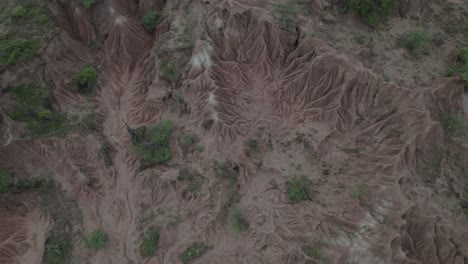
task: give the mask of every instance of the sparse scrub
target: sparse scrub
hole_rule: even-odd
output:
[[[141,165],[144,167],[152,166],[158,164],[164,163],[170,160],[172,156],[169,140],[173,130],[172,120],[164,120],[157,124],[148,127],[142,127],[138,129],[130,131],[132,138],[132,149],[141,157]]]
[[[97,1],[95,0],[82,0],[83,5],[88,8],[95,4],[96,4]]]
[[[302,177],[293,177],[291,178],[286,182],[288,191],[288,197],[291,203],[295,204],[301,201],[307,200],[311,200],[312,198],[312,185],[311,181],[304,176],[300,176]]]
[[[78,92],[85,95],[88,95],[93,93],[97,84],[98,74],[96,69],[94,66],[88,65],[89,66],[85,66],[74,78],[73,81],[74,89]]]
[[[47,238],[45,246],[44,263],[47,264],[60,264],[67,263],[70,258],[72,249],[73,249],[72,238],[69,233],[65,232],[54,232],[51,236]]]
[[[46,89],[34,83],[28,83],[8,89],[6,91],[13,95],[16,101],[12,109],[7,109],[7,114],[14,120],[27,123],[27,128],[33,136],[44,136],[63,135],[71,131],[71,127],[65,114],[63,113],[53,111],[52,106],[52,97],[50,92]]]
[[[176,62],[170,57],[162,57],[164,58],[160,58],[159,64],[161,77],[172,83],[173,85],[177,83],[177,82],[180,78],[182,74],[182,72],[181,68],[177,66]]]
[[[0,66],[4,66],[13,65],[26,60],[30,58],[35,55],[38,49],[38,45],[33,41],[29,40],[10,37],[6,36],[8,37],[0,38],[0,51],[1,49],[0,58]]]
[[[227,187],[225,193],[226,201],[226,205],[229,206],[238,202],[239,202],[240,198],[238,183],[238,165],[228,160],[221,162],[216,162],[215,160],[214,167],[214,172],[217,177],[226,182]]]
[[[273,10],[273,15],[279,24],[280,28],[284,30],[290,31],[294,31],[299,22],[298,16],[302,10],[304,10],[302,6],[289,3],[291,4],[284,4],[286,5],[278,4],[274,5]]]
[[[397,0],[349,0],[347,1],[342,1],[345,9],[353,12],[357,15],[366,23],[373,26],[383,21],[394,12],[398,2]]]
[[[439,113],[438,114],[437,118],[445,131],[447,136],[450,138],[463,136],[466,132],[466,129],[463,118],[462,116],[453,111],[443,111]]]
[[[353,183],[350,188],[350,192],[352,193],[353,197],[361,203],[364,197],[369,191],[367,185],[360,183]]]
[[[206,243],[200,242],[196,242],[185,250],[180,256],[180,261],[181,259],[182,263],[187,264],[191,263],[197,258],[203,255],[208,249],[207,245],[204,244]]]
[[[248,152],[250,156],[254,156],[260,153],[260,145],[258,141],[258,140],[250,138],[246,141],[246,145],[248,149]]]
[[[192,132],[188,132],[186,133],[181,133],[177,138],[178,143],[181,148],[184,155],[185,156],[189,154],[194,152],[198,142],[199,144],[200,139],[197,134],[196,134]]]
[[[304,253],[315,261],[319,263],[328,264],[326,263],[331,263],[331,259],[328,257],[324,255],[323,248],[328,246],[328,244],[323,242],[320,242],[313,245],[304,246],[303,249]]]
[[[143,241],[141,245],[140,246],[140,252],[141,256],[146,257],[152,257],[157,255],[158,249],[159,244],[160,230],[158,227],[152,226],[148,228],[148,229],[143,235]]]
[[[182,191],[182,196],[184,199],[188,197],[190,193],[191,194],[195,194],[197,193],[201,190],[203,183],[203,179],[199,172],[195,169],[191,167],[184,167],[179,170],[179,174],[177,178],[179,181],[183,181],[188,183],[187,187]]]
[[[160,21],[161,17],[160,13],[156,11],[153,10],[148,12],[142,17],[142,25],[146,31],[150,32],[148,33],[153,33],[155,30]]]
[[[236,233],[240,233],[248,230],[249,229],[249,225],[247,221],[244,217],[241,210],[238,207],[234,206],[235,207],[231,207],[229,214],[229,220],[230,228]]]
[[[11,15],[14,20],[21,20],[26,18],[28,13],[25,7],[21,5],[17,5],[13,10]]]
[[[91,249],[97,251],[98,251],[104,248],[108,240],[108,238],[107,234],[100,230],[95,230],[89,234],[87,240],[87,246]]]
[[[6,193],[8,193],[11,189],[12,183],[12,179],[9,173],[5,171],[1,170],[0,171],[0,195]]]
[[[112,164],[111,155],[111,146],[108,142],[104,142],[101,147],[100,152],[103,158],[104,162],[106,166],[110,166]]]
[[[27,23],[32,22],[33,25],[38,26],[36,25],[43,26],[50,20],[45,12],[45,5],[43,1],[37,0],[29,0],[19,5],[15,6],[11,13],[12,21],[16,24],[23,24]]]
[[[429,54],[432,47],[432,39],[431,34],[423,29],[419,28],[410,31],[402,35],[397,41],[398,46],[402,47],[408,50],[413,57],[418,57]]]
[[[449,76],[459,75],[460,77],[464,82],[464,88],[465,92],[468,92],[468,48],[461,48],[459,52],[457,57],[456,64],[453,68],[449,69],[448,73],[446,74]]]

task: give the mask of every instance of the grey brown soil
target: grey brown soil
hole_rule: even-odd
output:
[[[468,104],[463,81],[458,77],[445,77],[445,71],[454,64],[457,50],[466,44],[463,33],[441,33],[446,43],[422,59],[413,59],[402,49],[394,46],[395,39],[407,29],[432,21],[431,30],[438,31],[444,24],[444,5],[441,1],[404,1],[388,21],[376,29],[371,29],[356,17],[336,11],[328,1],[303,1],[307,12],[298,14],[297,28],[284,31],[273,14],[277,4],[293,5],[300,1],[215,1],[101,0],[89,8],[73,0],[46,0],[48,13],[57,28],[46,47],[31,59],[3,70],[0,74],[2,90],[31,79],[52,86],[55,109],[69,113],[88,111],[95,112],[99,127],[92,134],[75,131],[63,136],[39,137],[24,136],[25,125],[8,117],[0,108],[0,168],[12,171],[20,180],[47,173],[79,209],[80,221],[73,221],[74,245],[70,263],[136,263],[179,264],[181,253],[196,242],[204,242],[208,250],[191,263],[291,264],[296,263],[352,263],[457,264],[468,263],[468,218],[461,205],[468,182],[468,141],[466,135],[451,137],[440,118],[440,113],[457,113],[467,123]],[[0,264],[25,263],[42,263],[47,240],[57,223],[42,207],[40,192],[0,195]],[[162,120],[172,120],[175,128],[170,140],[172,159],[165,164],[142,169],[138,156],[131,149],[131,139],[128,129],[151,125]],[[74,76],[87,64],[97,65],[99,75],[96,95],[84,97],[72,90]],[[305,176],[312,183],[310,199],[296,203],[289,201],[287,180],[294,176]],[[140,250],[143,230],[151,226],[161,227],[157,255],[149,258],[141,257]],[[85,235],[98,228],[108,234],[109,240],[103,251],[94,252],[85,248]],[[248,231],[236,233],[229,226],[229,208],[236,203],[248,223]],[[151,9],[159,10],[164,17],[153,34],[146,32],[141,25],[141,16]],[[195,193],[187,194],[188,183],[178,179],[179,171],[192,166],[201,184]],[[200,140],[196,150],[187,152],[180,145],[179,135],[195,132]],[[161,60],[172,59],[181,77],[172,80],[164,75]],[[227,171],[237,180],[234,187],[220,177],[216,166],[227,161]],[[110,165],[106,165],[101,148],[106,141],[110,148]],[[0,95],[1,108],[6,109],[13,99],[5,92]],[[365,39],[362,45],[350,40],[361,33]],[[306,247],[314,247],[319,253],[309,254]],[[237,195],[234,203],[229,195],[233,188]]]

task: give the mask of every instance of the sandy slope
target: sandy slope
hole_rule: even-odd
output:
[[[158,60],[153,47],[170,28],[169,22],[162,23],[153,37],[145,33],[139,23],[139,17],[150,7],[163,7],[162,1],[142,1],[104,0],[91,10],[85,10],[68,0],[55,0],[50,3],[51,11],[64,31],[51,44],[56,48],[43,56],[46,63],[46,77],[55,82],[54,94],[61,108],[83,103],[84,99],[68,91],[66,86],[81,66],[94,58],[100,69],[99,89],[94,104],[102,125],[103,137],[114,147],[113,166],[106,169],[99,154],[99,141],[93,136],[70,135],[62,139],[15,140],[0,149],[0,166],[30,172],[43,167],[56,173],[56,179],[64,189],[75,197],[83,213],[85,234],[99,227],[109,234],[110,243],[104,250],[89,255],[87,263],[179,263],[178,255],[193,242],[205,241],[211,249],[194,263],[316,263],[304,254],[302,246],[317,241],[330,241],[325,254],[336,263],[466,263],[468,255],[468,224],[466,217],[449,210],[443,191],[450,179],[457,183],[454,191],[461,193],[466,180],[455,174],[439,174],[434,180],[424,171],[425,162],[435,159],[437,148],[448,144],[442,127],[434,118],[433,112],[453,109],[464,113],[463,82],[454,78],[443,79],[412,89],[385,82],[353,57],[341,54],[319,39],[308,38],[302,30],[292,33],[281,30],[266,18],[261,1],[211,1],[183,3],[171,2],[174,17],[183,16],[183,6],[200,11],[200,37],[196,43],[189,64],[180,81],[173,88],[160,78]],[[134,127],[151,124],[162,119],[172,119],[176,125],[176,134],[183,130],[191,130],[201,136],[204,152],[184,157],[173,136],[174,157],[168,165],[140,171],[137,158],[129,153],[130,141],[125,124]],[[34,204],[26,206],[23,212],[2,212],[0,263],[40,263],[45,237],[52,222],[39,214]],[[216,179],[212,168],[214,159],[235,161],[241,196],[240,205],[251,226],[247,234],[235,235],[227,230],[224,188]],[[287,200],[285,182],[290,175],[304,175],[313,181],[316,194],[314,200],[292,205]],[[138,252],[140,228],[152,223],[162,227],[159,255],[151,259],[142,259]],[[199,197],[182,197],[183,184],[176,180],[179,166],[189,164],[201,171],[205,182]],[[247,155],[244,143],[247,138],[260,138],[262,154],[258,158]],[[355,183],[367,185],[368,191],[360,203],[349,190]],[[459,140],[456,149],[462,167],[468,164],[467,145]],[[108,33],[96,55],[86,47],[102,33]],[[190,109],[189,114],[178,110],[176,96],[182,96]],[[98,189],[87,188],[85,182],[89,175],[98,179]],[[140,219],[152,212],[157,215],[143,225]],[[457,171],[450,162],[443,164],[442,171]],[[1,136],[8,130],[2,118]],[[346,153],[349,148],[359,148],[358,153]],[[203,127],[207,120],[214,122],[210,128]],[[87,177],[82,172],[82,168],[87,168]]]

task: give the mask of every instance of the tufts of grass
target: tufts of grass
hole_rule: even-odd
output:
[[[331,263],[331,259],[328,257],[324,255],[323,249],[328,246],[328,244],[323,242],[319,242],[314,245],[308,245],[303,247],[303,250],[306,255],[311,258],[316,262],[325,264],[327,263]]]
[[[16,64],[24,61],[34,56],[39,48],[38,44],[31,40],[16,38],[7,36],[7,37],[0,38],[0,66],[7,66]]]
[[[361,204],[365,195],[368,194],[369,191],[367,185],[360,183],[355,183],[351,185],[350,190],[350,191],[354,198],[358,200]]]
[[[88,95],[94,93],[97,84],[98,74],[97,69],[93,66],[89,65],[87,66],[86,66],[74,77],[73,82],[74,90],[80,93],[81,94]]]
[[[369,25],[374,26],[383,21],[389,16],[393,13],[397,6],[398,0],[349,0],[344,2],[344,9],[351,11],[360,17],[362,21],[363,21]]]
[[[162,78],[168,81],[172,84],[175,85],[182,75],[182,69],[177,64],[171,57],[164,57],[160,59],[159,63],[160,69],[160,73]]]
[[[408,50],[413,57],[418,57],[429,54],[432,47],[432,35],[423,29],[417,28],[419,29],[414,29],[402,35],[397,41],[397,45]]]
[[[180,181],[187,182],[188,184],[186,188],[182,191],[182,196],[185,200],[189,195],[195,195],[199,192],[200,192],[203,185],[203,179],[199,172],[195,169],[191,167],[184,167],[179,170],[179,173],[177,179]]]
[[[153,10],[148,12],[142,17],[142,21],[141,22],[144,29],[150,33],[153,33],[155,30],[158,24],[160,23],[161,15],[159,12]]]
[[[14,120],[26,123],[28,129],[32,136],[45,136],[64,135],[71,132],[72,128],[68,122],[66,114],[59,112],[55,112],[52,107],[52,95],[49,90],[34,83],[27,83],[7,89],[8,93],[12,94],[16,101],[12,108],[6,111],[9,116]]]
[[[87,247],[95,251],[98,251],[104,248],[108,240],[108,238],[107,234],[100,230],[95,230],[89,234],[87,238]]]
[[[247,221],[244,217],[241,211],[238,207],[234,206],[230,208],[229,215],[229,224],[231,229],[236,233],[241,233],[246,231],[249,229],[249,225]]]
[[[444,129],[444,130],[446,134],[449,138],[458,137],[465,135],[466,131],[466,127],[462,116],[453,111],[445,111],[438,113],[437,118],[440,123]]]
[[[173,129],[172,121],[168,120],[165,120],[149,127],[144,127],[130,131],[132,139],[132,150],[140,156],[141,160],[141,166],[146,167],[164,163],[168,161],[172,158],[171,148],[169,142]]]
[[[300,176],[302,177],[292,177],[286,182],[288,194],[288,197],[291,203],[295,204],[301,201],[307,200],[311,200],[313,196],[312,193],[312,185],[311,181],[304,176]]]
[[[454,67],[450,68],[447,74],[449,76],[459,75],[460,77],[464,82],[464,91],[468,93],[468,48],[461,48],[457,56],[456,64]]]
[[[92,6],[98,2],[95,0],[82,0],[82,4],[87,8],[91,7]]]
[[[188,154],[193,153],[196,148],[198,142],[199,144],[200,139],[197,134],[196,134],[192,132],[187,132],[189,133],[181,133],[177,138],[178,143],[181,148],[184,155],[185,156]]]
[[[206,243],[200,242],[196,242],[185,250],[179,257],[183,264],[188,264],[190,263],[201,256],[208,250],[208,246],[204,244]]]
[[[141,245],[140,246],[140,252],[141,256],[146,257],[152,257],[157,255],[159,244],[160,231],[159,227],[151,226],[144,232],[143,237],[143,241]]]

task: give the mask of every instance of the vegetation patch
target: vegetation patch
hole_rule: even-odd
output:
[[[160,229],[159,228],[155,226],[151,226],[144,232],[143,237],[143,241],[141,245],[140,246],[140,252],[141,256],[146,257],[152,257],[157,255],[158,250],[160,233]]]
[[[205,243],[201,242],[197,242],[195,243],[189,247],[179,256],[182,263],[187,264],[191,263],[196,259],[203,255],[208,249],[208,247]]]
[[[89,234],[87,240],[87,247],[95,251],[98,251],[104,248],[108,240],[108,238],[107,234],[100,230],[95,230]]]
[[[241,210],[236,206],[232,206],[229,212],[229,224],[231,229],[236,233],[241,233],[247,231],[249,228],[249,224],[245,218],[244,217]]]
[[[195,169],[191,167],[184,167],[179,170],[179,173],[177,179],[180,181],[186,182],[187,183],[187,187],[182,191],[182,197],[185,199],[191,196],[195,195],[200,192],[204,182],[202,177],[200,173]]]
[[[312,185],[311,181],[304,176],[300,176],[302,177],[293,177],[289,179],[286,183],[287,187],[289,201],[294,204],[305,200],[310,200],[313,198],[312,189]]]
[[[72,128],[68,122],[66,114],[59,112],[55,112],[52,107],[52,95],[49,90],[34,83],[28,83],[7,89],[7,92],[13,96],[16,101],[12,108],[6,111],[9,116],[14,120],[26,123],[28,129],[32,136],[45,136],[64,135],[71,132]]]
[[[200,139],[197,134],[196,134],[192,132],[188,132],[186,133],[181,133],[177,138],[178,143],[181,148],[184,155],[185,156],[192,153],[196,150],[197,145],[200,141]]]
[[[250,138],[248,140],[247,138],[246,145],[248,150],[248,154],[251,156],[255,156],[259,154],[260,154],[260,145],[258,141],[258,140]]]
[[[226,201],[226,207],[239,202],[240,198],[238,182],[239,166],[231,161],[227,160],[220,162],[214,161],[214,173],[216,177],[217,177],[226,183],[226,189],[224,193]]]
[[[355,183],[351,185],[350,190],[350,191],[354,198],[358,200],[361,204],[364,197],[369,191],[367,185],[360,183]]]
[[[172,157],[171,149],[169,142],[173,129],[172,121],[168,120],[165,120],[149,127],[143,127],[136,129],[129,129],[132,139],[132,149],[141,159],[141,164],[143,167],[147,167],[168,162]]]
[[[45,5],[43,1],[39,0],[28,0],[26,1],[20,1],[19,0],[20,4],[16,5],[11,12],[11,16],[12,20],[15,24],[25,24],[29,23],[38,25],[43,26],[49,22],[49,18],[45,12]]]
[[[174,86],[180,78],[182,74],[183,70],[183,68],[177,64],[175,60],[168,56],[166,57],[160,58],[159,64],[160,68],[160,73],[162,78],[170,82],[171,82]]]
[[[468,48],[461,48],[457,56],[456,65],[450,69],[449,70],[447,74],[449,76],[459,75],[460,77],[464,82],[464,88],[465,92],[468,92]]]
[[[342,1],[345,9],[351,11],[361,18],[364,22],[372,26],[374,26],[383,21],[394,12],[398,3],[398,0],[350,0],[346,1]]]
[[[429,54],[432,47],[432,35],[423,29],[419,28],[418,29],[414,29],[402,35],[397,41],[397,45],[408,50],[413,57],[418,57]]]
[[[81,236],[80,229],[76,227],[81,224],[82,217],[81,212],[75,201],[67,197],[57,184],[51,180],[45,180],[38,190],[41,197],[41,204],[42,210],[52,217],[54,223],[54,227],[46,241],[45,248],[45,252],[43,256],[43,263],[48,264],[54,264],[71,263],[71,257],[75,242],[73,238]]]
[[[462,116],[453,111],[443,111],[438,113],[437,118],[440,123],[444,129],[444,130],[446,134],[449,138],[458,137],[465,135],[466,131],[466,129],[463,118]]]
[[[35,55],[39,47],[35,41],[7,36],[0,39],[0,66],[6,66],[13,65],[26,60],[30,58]]]
[[[97,0],[82,0],[82,4],[87,8],[91,7],[92,6],[97,3]]]
[[[101,147],[100,152],[103,158],[105,165],[108,166],[112,165],[111,154],[111,150],[112,152],[111,146],[108,142],[104,142]]]
[[[292,3],[286,4],[275,4],[273,7],[273,16],[278,23],[281,29],[292,32],[295,31],[297,26],[299,22],[299,15],[305,10],[303,6],[298,4]]]
[[[158,24],[160,23],[161,15],[159,12],[153,10],[148,12],[142,17],[142,21],[141,22],[144,29],[150,33],[153,33],[155,30]]]
[[[90,65],[86,66],[74,77],[73,82],[74,90],[80,93],[81,94],[88,95],[94,93],[97,83],[98,75],[97,70],[94,66]]]
[[[318,263],[322,263],[324,264],[331,263],[331,259],[324,254],[323,249],[329,246],[328,245],[328,244],[323,242],[319,242],[314,245],[308,245],[303,247],[303,250],[306,255]]]

